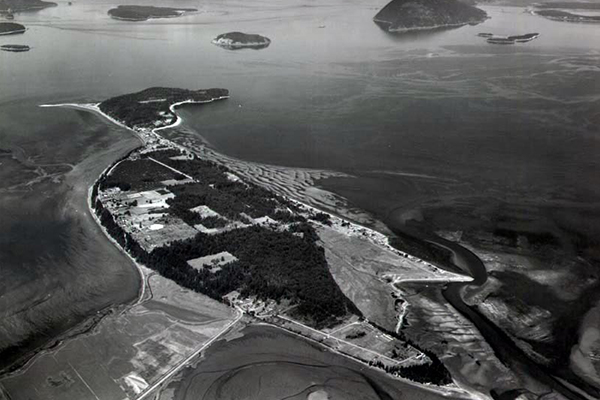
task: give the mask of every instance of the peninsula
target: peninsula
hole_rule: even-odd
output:
[[[421,30],[431,30],[458,27],[469,24],[477,24],[482,22],[487,19],[487,15],[485,11],[457,0],[391,0],[374,18],[374,22],[383,29],[389,32],[405,32]]]
[[[180,104],[203,103],[229,98],[227,89],[189,90],[157,87],[110,99],[95,105],[70,105],[95,111],[138,135],[143,145],[108,167],[90,190],[90,208],[105,231],[120,248],[136,260],[142,271],[150,270],[188,290],[200,293],[234,308],[248,319],[301,335],[345,356],[385,371],[399,378],[443,386],[438,389],[447,394],[462,392],[452,384],[450,375],[437,355],[403,334],[400,313],[405,314],[408,304],[400,298],[394,284],[409,277],[418,281],[469,281],[470,277],[450,273],[391,247],[384,235],[273,192],[236,174],[223,163],[207,158],[158,135],[160,130],[177,126],[181,122],[174,109]],[[371,257],[388,261],[372,263]],[[362,280],[370,275],[367,287]]]
[[[26,27],[22,25],[17,23],[7,22],[0,22],[0,36],[2,35],[21,34],[25,32],[26,31]]]
[[[247,48],[260,49],[268,47],[272,41],[268,38],[257,34],[248,34],[240,32],[230,32],[217,36],[212,42],[212,43],[221,47],[229,49],[238,49]]]
[[[129,21],[145,21],[150,19],[163,18],[172,18],[181,16],[186,13],[198,11],[196,8],[176,8],[151,6],[131,5],[122,5],[108,11],[109,16],[115,19]]]

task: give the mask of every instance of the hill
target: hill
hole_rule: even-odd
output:
[[[460,1],[456,0],[393,0],[382,9],[374,18],[374,22],[384,29],[390,32],[403,32],[415,30],[420,30],[437,29],[462,26],[468,24],[476,24],[482,22],[487,19],[487,15],[484,11]]]
[[[6,35],[23,33],[26,31],[26,27],[22,25],[17,23],[7,22],[1,22],[0,25],[0,35]]]
[[[155,18],[169,18],[178,17],[188,12],[194,12],[199,10],[192,8],[176,8],[151,6],[129,5],[122,5],[108,11],[108,15],[115,19],[130,21],[144,21]]]
[[[57,6],[56,3],[38,0],[0,0],[0,12],[7,12],[10,10],[13,12],[30,11],[39,10],[44,8]]]

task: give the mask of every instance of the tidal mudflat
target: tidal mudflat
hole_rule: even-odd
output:
[[[15,132],[15,126],[27,127],[29,134],[42,139],[28,142],[17,135],[3,137],[3,147],[11,153],[3,153],[1,174],[8,177],[0,191],[0,260],[3,270],[3,278],[0,284],[0,313],[3,322],[0,326],[0,367],[17,366],[43,347],[88,328],[113,306],[132,301],[137,295],[140,283],[138,275],[127,257],[106,240],[88,212],[87,202],[88,188],[107,165],[139,144],[138,140],[100,121],[89,121],[87,116],[70,110],[59,112],[44,110],[34,106],[16,105],[21,108],[16,115],[30,116],[29,120],[45,120],[48,124],[40,126],[2,117],[1,133]],[[64,133],[71,130],[80,131],[74,140],[64,141]],[[64,283],[70,281],[77,282],[73,285]]]
[[[159,400],[186,400],[202,398],[219,399],[238,398],[242,396],[267,400],[285,398],[296,399],[341,398],[384,400],[417,398],[426,400],[444,398],[440,395],[402,382],[391,380],[382,373],[355,362],[291,334],[269,326],[248,326],[236,332],[232,332],[227,338],[214,344],[197,363],[182,371],[160,394]]]
[[[116,310],[92,328],[55,349],[50,349],[37,357],[23,369],[0,380],[0,387],[12,400],[35,399],[43,400],[73,398],[84,400],[134,398],[155,383],[170,370],[175,367],[220,332],[234,320],[235,313],[233,309],[207,297],[182,288],[173,282],[144,268],[145,294],[137,304],[122,310]]]

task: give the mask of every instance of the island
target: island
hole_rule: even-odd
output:
[[[0,22],[0,35],[22,34],[26,31],[26,27],[22,25],[17,23],[7,22]]]
[[[4,51],[13,52],[25,52],[30,50],[30,47],[26,45],[10,44],[6,44],[8,45],[0,45],[0,50]]]
[[[591,23],[600,23],[600,16],[596,15],[596,16],[583,15],[575,14],[569,12],[558,10],[549,9],[547,10],[542,10],[534,11],[533,14],[541,16],[551,20],[558,21],[568,22]]]
[[[539,37],[540,33],[527,33],[529,34],[508,36],[508,39],[514,41],[518,43],[523,43],[531,41]]]
[[[406,32],[422,30],[433,30],[458,27],[469,24],[474,25],[482,22],[487,19],[487,15],[485,11],[457,0],[393,0],[383,8],[373,19],[376,24],[386,31],[391,32]]]
[[[245,48],[260,49],[268,47],[272,41],[268,38],[257,34],[248,34],[240,32],[231,32],[222,34],[213,39],[212,43],[221,47],[235,50]]]
[[[523,43],[529,42],[539,37],[539,33],[530,33],[522,35],[502,36],[495,35],[491,33],[479,33],[477,36],[487,38],[487,43],[494,44],[499,44],[504,45],[508,44]]]
[[[57,6],[57,3],[39,0],[0,0],[0,13],[9,14],[14,12],[35,11],[50,7],[54,7]]]
[[[581,2],[577,1],[573,2],[565,1],[551,1],[553,2],[536,3],[533,5],[537,8],[546,9],[567,9],[590,10],[600,10],[600,3],[586,2]]]
[[[130,5],[121,5],[116,8],[110,9],[107,14],[114,19],[128,21],[146,21],[150,19],[163,18],[172,18],[181,16],[186,13],[199,11],[194,8],[182,8],[160,7],[152,6]]]

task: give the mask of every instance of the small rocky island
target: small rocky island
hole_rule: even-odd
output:
[[[391,0],[374,18],[374,22],[383,29],[389,32],[405,32],[421,30],[430,30],[457,27],[469,24],[474,25],[482,22],[487,19],[487,15],[485,11],[457,0]]]
[[[7,22],[0,22],[0,35],[22,34],[26,31],[26,27],[22,25],[17,23]]]
[[[539,37],[539,33],[530,33],[522,35],[503,36],[495,35],[491,33],[479,33],[478,36],[481,37],[486,38],[488,43],[493,44],[507,44],[524,43],[529,42]]]
[[[247,48],[260,49],[268,47],[272,41],[268,38],[257,34],[247,34],[240,32],[230,32],[217,36],[212,42],[212,43],[221,47],[229,49],[238,49]]]
[[[4,51],[13,52],[25,52],[30,50],[30,47],[26,45],[8,44],[6,45],[2,45],[0,46],[0,50]]]
[[[128,5],[122,5],[108,11],[109,16],[115,19],[129,21],[146,21],[150,19],[161,18],[172,18],[181,16],[186,13],[198,11],[196,8],[175,8],[150,6]]]
[[[57,3],[45,1],[37,0],[0,0],[0,13],[7,14],[14,12],[33,11],[40,10],[45,8],[57,6]]]

